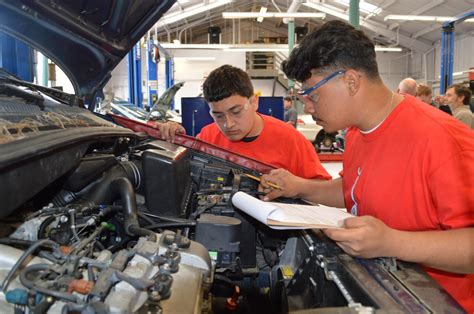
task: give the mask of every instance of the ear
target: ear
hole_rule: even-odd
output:
[[[254,108],[256,112],[258,110],[258,106],[259,96],[257,95],[253,95],[250,99],[250,103],[253,109]]]
[[[344,81],[347,88],[350,96],[354,96],[358,91],[360,89],[361,81],[361,75],[356,71],[352,69],[348,69],[344,75]]]

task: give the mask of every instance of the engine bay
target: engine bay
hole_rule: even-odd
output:
[[[3,218],[0,257],[0,277],[4,294],[0,299],[0,311],[20,313],[146,313],[280,313],[305,311],[342,313],[367,312],[462,312],[456,304],[419,266],[388,259],[361,260],[350,257],[320,232],[299,230],[287,231],[270,229],[232,206],[231,199],[234,193],[241,190],[258,197],[257,182],[241,174],[259,175],[258,172],[201,152],[158,140],[117,136],[108,139],[94,140],[54,152],[54,158],[46,154],[29,165],[31,182],[23,187],[28,190],[37,189],[41,191],[31,198],[27,194],[18,196],[22,205]],[[39,168],[64,168],[54,176],[48,177]],[[80,156],[71,157],[70,150],[80,152]],[[25,169],[11,169],[12,175]],[[299,200],[280,200],[293,203]]]

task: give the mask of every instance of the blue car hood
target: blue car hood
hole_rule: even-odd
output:
[[[173,4],[176,0],[142,0],[138,1],[126,0],[102,0],[98,1],[78,0],[0,0],[0,30],[27,43],[44,54],[62,68],[73,84],[77,96],[91,99],[93,95],[103,87],[110,77],[112,70],[132,48]]]

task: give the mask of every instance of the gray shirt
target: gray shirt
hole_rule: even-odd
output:
[[[452,111],[453,115],[453,117],[470,127],[474,128],[473,118],[473,114],[469,108],[468,106],[460,106]]]
[[[288,109],[285,109],[284,116],[284,120],[285,122],[292,121],[294,122],[294,126],[296,129],[297,119],[297,112],[295,108],[292,107]]]

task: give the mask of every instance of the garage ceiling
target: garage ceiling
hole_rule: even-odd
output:
[[[344,19],[348,17],[348,7],[342,3],[350,0],[314,0],[303,1],[299,0],[289,1],[280,0],[262,1],[245,1],[235,0],[226,4],[166,25],[159,22],[155,28],[161,42],[167,42],[179,38],[181,42],[197,44],[207,43],[207,32],[209,26],[219,26],[222,30],[222,43],[245,43],[243,42],[236,42],[236,38],[244,42],[246,33],[252,32],[252,40],[256,37],[254,33],[264,37],[287,36],[287,25],[283,23],[281,19],[271,18],[266,18],[260,23],[253,19],[230,20],[222,18],[222,12],[259,12],[262,6],[266,6],[269,12],[287,12],[294,1],[299,4],[297,12],[322,12],[327,14],[325,20]],[[425,52],[441,39],[442,22],[383,20],[388,15],[412,15],[445,16],[455,17],[469,12],[474,11],[474,0],[365,0],[365,2],[376,6],[382,10],[376,14],[360,11],[360,26],[377,44],[401,47],[420,52]],[[213,3],[214,1],[179,0],[166,15],[184,12],[197,5]],[[467,36],[474,36],[474,22],[464,22],[456,25],[456,35]],[[320,19],[296,18],[294,26],[307,26],[310,30],[325,21]]]

